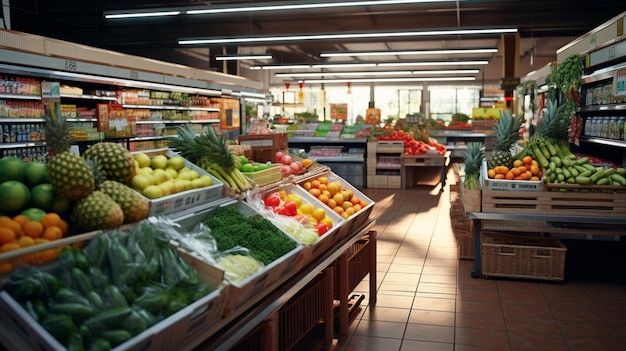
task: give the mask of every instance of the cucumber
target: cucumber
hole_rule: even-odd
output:
[[[110,347],[115,347],[123,343],[132,338],[132,336],[130,332],[126,330],[107,330],[98,334],[98,338],[105,340],[112,346]]]
[[[597,171],[596,167],[588,163],[581,165],[588,170],[592,171],[593,172]]]
[[[574,162],[574,164],[579,165],[588,164],[589,162],[589,161],[588,157],[583,157],[576,159]]]
[[[115,328],[119,327],[132,312],[130,308],[126,307],[120,308],[114,308],[101,312],[93,317],[87,319],[83,324],[88,328],[92,335],[97,335],[101,332],[105,330],[115,329]]]
[[[557,174],[557,180],[560,182],[564,182],[565,180],[565,178],[563,174],[561,173],[562,174]]]
[[[584,167],[580,165],[574,164],[573,167],[581,173],[586,171],[588,170]]]
[[[626,176],[626,168],[621,168],[621,167],[616,169],[617,174],[621,175],[622,176]]]
[[[614,168],[609,168],[604,170],[605,177],[611,176],[611,175],[616,173],[616,169]]]
[[[561,158],[560,159],[560,160],[562,164],[564,167],[568,167],[572,166],[572,161],[570,159],[563,157]]]
[[[84,295],[87,295],[93,289],[91,283],[83,270],[77,267],[73,267],[71,270],[71,274],[73,281],[73,283],[77,291],[78,291]]]
[[[101,338],[95,338],[87,350],[90,351],[110,351],[112,348],[111,344],[107,341]]]
[[[568,169],[573,177],[575,177],[579,175],[579,171],[575,168],[576,167],[570,166]]]
[[[615,173],[610,176],[612,180],[618,182],[620,185],[625,186],[626,186],[626,178],[623,176],[617,173]]]
[[[94,316],[95,312],[93,308],[89,306],[77,303],[64,303],[60,304],[55,304],[50,307],[50,312],[54,314],[65,314],[71,316],[74,323],[78,324],[84,320],[90,317]]]
[[[113,307],[127,307],[129,306],[127,300],[117,287],[113,285],[110,285],[106,287],[104,291],[105,295],[111,303]]]
[[[572,177],[572,175],[567,168],[563,167],[562,169],[562,173],[565,178],[567,179]]]
[[[556,163],[554,161],[550,161],[549,164],[549,169],[552,171],[556,171],[557,167]]]
[[[579,174],[579,176],[584,177],[590,177],[593,173],[592,171],[586,170],[588,171],[584,171]]]
[[[47,318],[41,323],[42,327],[47,330],[50,334],[63,344],[65,344],[74,331],[74,324],[72,319],[70,316],[63,314],[49,314]]]
[[[591,181],[594,183],[598,182],[597,181],[605,176],[604,171],[596,171],[595,173],[590,176]]]
[[[556,156],[552,156],[551,158],[550,156],[550,161],[555,163],[556,167],[561,167],[562,165],[561,159],[560,158]]]
[[[578,177],[575,177],[575,180],[577,184],[586,185],[591,184],[591,178],[588,176],[579,175]]]
[[[83,296],[69,289],[65,288],[60,288],[56,295],[55,293],[54,299],[55,303],[77,303],[87,305],[89,305],[89,301]]]
[[[100,295],[95,291],[90,291],[86,296],[86,297],[89,301],[93,307],[93,308],[98,311],[103,309],[104,303]]]
[[[609,177],[605,177],[600,179],[595,183],[598,185],[609,185],[611,181]]]

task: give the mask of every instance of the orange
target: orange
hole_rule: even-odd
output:
[[[323,183],[321,183],[318,188],[319,189],[323,192],[323,191],[327,191],[327,184]]]
[[[355,212],[353,207],[349,207],[345,209],[345,213],[349,214],[347,215],[349,216],[353,215]]]
[[[320,184],[321,184],[320,181],[316,179],[317,180],[312,180],[311,183],[311,187],[314,188],[319,188]]]
[[[16,242],[9,242],[11,243],[6,243],[1,246],[0,247],[0,253],[8,252],[9,251],[16,250],[21,248],[19,244]]]
[[[8,228],[0,228],[0,245],[3,244],[14,242],[16,239],[15,232],[12,230]]]
[[[513,165],[513,167],[519,167],[525,164],[524,163],[522,160],[514,160]]]
[[[534,166],[534,165],[530,167],[530,170],[531,174],[535,176],[539,174],[540,172],[540,168],[538,166]]]
[[[534,176],[529,179],[532,181],[539,181],[540,179],[539,177],[535,176]]]
[[[528,155],[522,158],[523,165],[524,164],[531,164],[533,160],[532,156]]]
[[[353,207],[354,211],[357,212],[361,210],[362,208],[361,204],[359,203],[360,204],[355,204]]]
[[[22,229],[21,225],[17,222],[13,221],[10,217],[6,216],[2,216],[1,218],[0,216],[0,227],[4,227],[13,230],[17,239],[18,238],[22,235]]]
[[[313,161],[310,159],[304,159],[303,161],[302,159],[302,164],[305,168],[311,165]]]
[[[18,223],[23,227],[25,223],[26,223],[31,220],[25,215],[19,214],[21,215],[18,215],[14,216],[12,220]]]
[[[361,200],[360,204],[363,209],[365,207],[368,206],[368,202],[364,200]]]
[[[16,243],[21,247],[26,247],[34,245],[35,243],[33,238],[27,236],[23,236],[17,240]]]
[[[515,174],[511,171],[508,171],[505,175],[505,179],[509,180],[513,180],[515,178]]]
[[[539,166],[538,162],[536,160],[532,160],[531,165],[532,166]]]
[[[328,177],[324,176],[322,176],[317,179],[318,180],[320,184],[328,184],[329,182],[329,181]]]
[[[344,213],[344,208],[340,206],[337,206],[333,208],[333,212],[334,211],[338,214],[340,215]]]
[[[343,212],[341,215],[343,218],[348,219],[350,217],[347,212]]]
[[[321,191],[317,188],[311,188],[309,191],[309,193],[317,198],[321,195]]]
[[[531,178],[527,175],[529,174],[525,172],[521,174],[520,173],[520,178],[523,180],[527,180]]]
[[[319,195],[318,199],[322,202],[326,204],[327,204],[330,199],[329,198],[326,194],[322,194],[320,195]]]
[[[337,202],[333,199],[331,197],[328,201],[327,205],[331,208],[333,208],[337,206]]]
[[[524,166],[521,166],[517,168],[519,169],[521,173],[524,173],[528,170],[527,167]]]
[[[68,222],[62,219],[60,220],[58,227],[60,228],[62,232],[62,234],[66,234],[68,231],[69,230],[69,226]]]
[[[0,274],[3,274],[11,272],[13,269],[13,265],[11,262],[7,261],[3,261],[1,262],[0,263]]]
[[[32,265],[38,264],[42,263],[41,256],[41,252],[34,252],[36,253],[29,254],[21,257],[20,260],[21,261],[27,264]]]
[[[339,183],[335,182],[331,182],[327,184],[327,190],[330,192],[331,196],[335,194],[340,191],[341,191],[341,186]]]
[[[333,197],[332,199],[336,202],[337,205],[341,206],[345,200],[344,199],[343,195],[340,193],[336,193]]]
[[[357,196],[353,196],[350,200],[350,201],[353,205],[360,204],[360,200],[361,201]]]
[[[333,197],[332,196],[328,190],[323,190],[322,193],[322,195],[326,195],[329,198]]]
[[[496,174],[494,178],[497,179],[505,179],[505,175],[503,174]]]
[[[47,239],[51,241],[53,241],[61,238],[63,234],[60,228],[55,226],[45,228],[42,238]]]
[[[489,169],[488,172],[488,178],[492,178],[491,179],[495,178],[496,173],[494,169]]]
[[[349,201],[344,201],[341,206],[342,207],[343,207],[345,211],[345,209],[353,207],[353,204]]]
[[[52,212],[45,215],[44,215],[41,221],[42,224],[44,228],[46,228],[52,226],[59,226],[60,220],[61,222],[61,217],[57,214]]]
[[[497,176],[499,174],[504,175],[509,171],[508,167],[504,166],[497,166],[493,168]]]
[[[312,188],[311,182],[307,181],[308,182],[304,182],[302,185],[303,188],[308,191]]]
[[[514,176],[518,176],[522,173],[520,169],[518,168],[514,168],[509,172],[512,172]]]
[[[30,237],[34,239],[40,237],[43,232],[44,228],[42,224],[42,223],[35,221],[30,221],[25,224],[24,223],[23,229],[24,235]]]

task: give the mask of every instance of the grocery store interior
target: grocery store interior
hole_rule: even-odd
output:
[[[626,350],[626,6],[623,1],[574,2],[570,1],[379,0],[145,1],[68,1],[4,0],[0,12],[0,350],[144,350],[243,351],[308,350],[583,351]]]

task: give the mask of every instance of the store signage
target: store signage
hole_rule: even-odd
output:
[[[348,104],[346,103],[334,103],[336,104],[331,103],[330,106],[330,111],[331,119],[334,120],[343,120],[343,121],[347,120],[347,116]]]
[[[516,77],[502,77],[500,81],[500,87],[501,89],[510,91],[516,89],[516,88],[520,83],[520,78]]]
[[[41,84],[41,90],[42,98],[47,99],[56,99],[60,98],[60,83],[58,82],[53,82],[43,81]]]
[[[621,69],[616,71],[615,75],[614,84],[614,96],[626,96],[626,69]]]

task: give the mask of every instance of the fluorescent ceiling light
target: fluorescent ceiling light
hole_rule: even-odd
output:
[[[452,54],[463,54],[486,53],[494,53],[498,52],[498,48],[487,48],[483,49],[453,49],[431,50],[398,51],[377,51],[355,52],[333,52],[321,53],[319,57],[344,57],[367,56],[391,56],[414,55],[429,55]]]
[[[177,44],[184,45],[194,45],[201,44],[208,45],[229,43],[227,44],[243,43],[266,42],[303,41],[315,40],[334,39],[352,39],[375,38],[406,37],[429,36],[456,35],[487,34],[492,34],[515,33],[518,29],[510,28],[500,28],[496,29],[454,29],[426,31],[381,32],[340,33],[336,34],[309,34],[286,36],[237,37],[232,37],[209,39],[211,38],[201,39],[180,39]]]
[[[372,6],[407,4],[422,3],[445,2],[449,2],[457,0],[376,0],[372,1],[319,1],[311,3],[280,3],[276,2],[263,5],[253,6],[239,5],[217,6],[212,6],[206,9],[189,10],[185,13],[189,15],[204,14],[212,14],[235,13],[247,12],[266,11],[277,11],[300,10],[345,7]]]
[[[380,67],[392,67],[397,66],[395,67],[406,66],[430,66],[453,65],[484,65],[488,64],[488,60],[476,60],[472,61],[442,61],[420,62],[394,62],[378,63],[377,66]]]
[[[464,70],[441,70],[419,71],[371,71],[349,72],[318,72],[306,73],[302,72],[292,73],[278,73],[274,75],[277,77],[316,77],[339,76],[367,76],[376,75],[381,76],[404,75],[422,75],[445,74],[474,74],[479,73],[479,69],[466,69]]]
[[[348,83],[346,82],[355,83],[374,83],[381,82],[379,83],[396,82],[413,82],[436,81],[472,81],[477,79],[474,77],[426,77],[416,78],[410,77],[412,78],[375,78],[353,79],[331,79],[309,80],[304,80],[304,84],[329,83]]]
[[[142,12],[126,11],[128,12],[112,13],[105,13],[104,17],[107,19],[115,19],[130,18],[151,17],[174,16],[180,15],[181,11],[164,11],[146,12]]]
[[[272,55],[270,54],[240,54],[236,55],[218,55],[216,56],[216,60],[220,61],[237,60],[263,60],[272,59]]]
[[[334,68],[347,68],[370,67],[382,67],[405,66],[430,66],[453,65],[484,65],[488,64],[488,60],[473,60],[469,61],[447,61],[399,62],[373,63],[371,64],[355,64],[351,63],[337,64],[317,64],[313,65],[309,64],[293,65],[272,65],[252,66],[248,69],[255,70],[277,70],[300,69]]]

